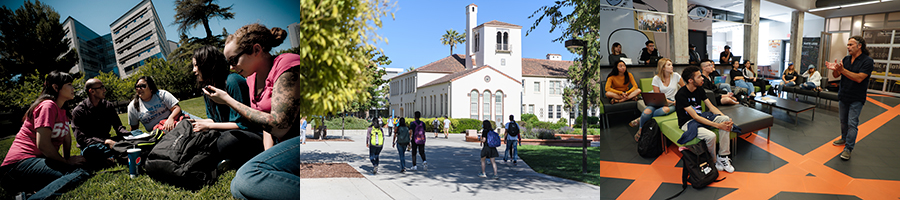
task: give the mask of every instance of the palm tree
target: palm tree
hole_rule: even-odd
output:
[[[441,42],[444,45],[450,45],[450,55],[453,55],[453,50],[456,44],[463,43],[466,39],[464,34],[461,34],[452,29],[448,29],[444,35],[442,35]]]
[[[223,19],[234,19],[234,13],[228,11],[232,9],[232,6],[221,8],[216,4],[214,4],[215,0],[176,0],[176,11],[175,20],[172,24],[180,25],[177,30],[181,33],[186,33],[188,29],[196,28],[196,26],[202,24],[204,27],[206,32],[207,38],[213,37],[209,24],[209,19],[219,17]]]

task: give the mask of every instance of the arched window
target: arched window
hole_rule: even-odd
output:
[[[478,99],[479,95],[477,91],[474,90],[470,92],[470,118],[473,119],[478,119]]]
[[[479,48],[479,35],[480,34],[476,33],[474,35],[474,51],[472,52],[478,52]]]
[[[491,118],[491,108],[490,110],[491,104],[491,95],[490,91],[486,90],[483,93],[483,99],[482,104],[483,102],[483,108],[482,112],[483,114],[483,118],[480,120],[490,120]]]
[[[508,43],[509,45],[508,40],[508,32],[504,32],[503,35],[503,45],[504,49],[502,50],[509,50]]]
[[[497,50],[502,50],[502,32],[499,32],[498,30],[496,38],[497,46]]]
[[[498,123],[504,122],[503,117],[503,92],[498,90],[495,94],[495,105],[494,109],[495,113],[495,121]]]

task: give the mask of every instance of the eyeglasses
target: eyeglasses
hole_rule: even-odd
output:
[[[102,89],[106,89],[105,86],[100,85],[102,86],[94,88],[92,87],[91,89],[95,90]]]
[[[136,89],[147,88],[147,84],[140,84],[138,85],[135,86]]]
[[[230,66],[236,66],[239,59],[244,53],[245,55],[245,51],[243,51],[232,57],[227,59],[228,64],[230,64]]]

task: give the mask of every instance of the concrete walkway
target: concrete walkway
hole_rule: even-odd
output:
[[[422,171],[421,157],[418,157],[419,171],[409,171],[400,174],[399,157],[397,149],[390,146],[391,142],[387,139],[380,157],[379,174],[371,175],[372,165],[368,158],[368,150],[365,145],[365,131],[345,131],[346,136],[355,141],[351,142],[309,142],[301,147],[301,162],[306,163],[328,162],[333,163],[347,163],[363,174],[366,178],[335,178],[301,179],[301,200],[324,199],[330,200],[341,199],[568,199],[600,199],[600,190],[598,186],[541,174],[534,171],[523,161],[519,160],[518,166],[504,164],[502,160],[503,148],[498,148],[502,157],[497,158],[499,180],[477,177],[480,172],[480,147],[478,143],[464,142],[464,134],[450,134],[449,139],[444,139],[443,134],[438,138],[433,138],[433,133],[425,134],[430,136],[427,141],[425,150],[428,161],[428,171]],[[411,166],[410,152],[405,152],[407,169]],[[340,130],[330,130],[329,137],[340,136]],[[486,169],[488,176],[494,174],[488,162]]]

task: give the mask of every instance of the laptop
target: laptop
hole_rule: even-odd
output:
[[[661,107],[668,106],[668,102],[667,101],[664,93],[646,92],[642,92],[641,95],[644,101],[645,105],[650,106],[657,107]]]

